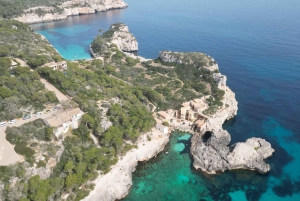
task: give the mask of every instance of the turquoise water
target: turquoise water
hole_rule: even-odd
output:
[[[181,200],[198,201],[200,194],[202,198],[210,198],[206,186],[205,181],[200,177],[199,177],[197,172],[191,170],[191,159],[188,152],[190,147],[190,135],[177,132],[172,134],[170,139],[170,143],[161,154],[147,162],[139,164],[137,171],[134,174],[134,185],[130,194],[125,200],[131,201],[140,200]],[[178,149],[178,145],[180,145],[180,150]]]
[[[175,200],[273,200],[300,200],[300,115],[300,1],[296,0],[277,1],[263,0],[242,1],[238,0],[201,0],[196,1],[172,0],[163,0],[141,1],[125,0],[130,5],[127,9],[111,11],[94,15],[72,17],[65,21],[34,25],[36,31],[46,36],[56,49],[67,59],[81,58],[89,58],[88,45],[93,39],[100,28],[107,29],[112,22],[125,22],[136,37],[139,43],[139,54],[148,58],[155,58],[160,50],[167,49],[178,51],[200,51],[209,54],[218,62],[221,72],[228,77],[228,85],[236,93],[236,97],[239,103],[239,109],[237,117],[226,122],[223,127],[228,130],[232,138],[232,143],[245,140],[250,137],[261,137],[270,142],[276,151],[273,157],[267,160],[272,167],[270,174],[262,175],[246,171],[229,171],[217,176],[208,177],[200,172],[196,172],[190,167],[191,161],[187,153],[179,154],[186,151],[185,138],[179,140],[181,144],[175,143],[170,150],[168,155],[163,154],[153,163],[143,164],[134,175],[134,186],[127,199],[134,200],[163,200],[171,198]],[[189,188],[183,187],[187,177],[191,183],[186,184]],[[175,160],[169,160],[172,151],[174,158],[180,157]],[[139,189],[146,188],[147,196],[142,195],[144,191]],[[166,164],[155,169],[159,162]],[[192,184],[191,180],[195,178],[196,184]],[[168,174],[172,179],[163,176]]]

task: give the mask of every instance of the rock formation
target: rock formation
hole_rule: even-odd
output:
[[[68,1],[63,3],[60,7],[60,8],[64,10],[60,13],[54,13],[50,12],[55,8],[51,7],[38,7],[27,9],[23,15],[13,19],[20,21],[24,23],[32,24],[36,23],[47,22],[62,20],[66,19],[69,16],[79,15],[90,14],[98,12],[102,12],[114,9],[119,9],[128,7],[128,5],[122,0],[91,0],[81,1],[78,5],[78,1],[74,0],[70,1]],[[41,16],[40,16],[33,12],[29,12],[37,9],[41,9],[46,12],[46,14]]]
[[[227,78],[226,76],[221,74],[222,73],[214,73],[212,76],[215,81],[217,82],[218,88],[222,89],[224,85],[225,87],[226,85]]]
[[[159,53],[159,58],[164,62],[168,62],[180,64],[189,65],[193,65],[196,67],[202,67],[207,69],[211,71],[218,70],[218,65],[213,58],[206,54],[198,52],[176,52],[166,51],[162,51],[160,52]]]
[[[129,32],[129,27],[124,24],[120,24],[117,29],[114,33],[111,39],[111,43],[113,43],[117,45],[120,50],[127,52],[133,52],[138,50],[138,43],[135,37]],[[116,25],[111,25],[113,26],[109,29],[115,29],[116,27]]]
[[[83,201],[108,201],[119,200],[127,195],[132,185],[132,173],[135,169],[139,161],[146,161],[153,157],[163,150],[165,146],[169,140],[169,134],[163,134],[157,129],[153,128],[152,132],[141,136],[137,142],[138,148],[132,150],[126,153],[126,155],[121,158],[116,165],[114,165],[109,173],[103,175],[99,175],[97,179],[92,183],[95,183],[95,187]],[[151,141],[147,140],[147,136],[151,137]]]
[[[93,57],[102,56],[107,52],[111,52],[111,48],[114,48],[112,44],[116,45],[119,50],[125,52],[136,52],[138,49],[138,43],[135,37],[129,32],[129,28],[123,23],[116,23],[112,25],[111,25],[110,29],[107,31],[102,34],[104,35],[97,36],[91,44],[90,46],[90,50],[91,54]],[[130,54],[126,54],[129,56],[134,58],[135,56]]]
[[[237,143],[228,147],[231,140],[231,138],[228,132],[222,129],[222,125],[224,121],[233,117],[237,114],[237,102],[234,93],[227,87],[225,87],[225,93],[223,102],[226,107],[207,119],[206,126],[204,131],[193,136],[192,140],[191,153],[194,160],[193,165],[196,169],[200,169],[205,172],[210,174],[214,174],[218,172],[224,172],[225,170],[240,169],[244,169],[255,170],[263,174],[270,171],[270,166],[263,161],[272,155],[274,151],[269,143],[263,139],[259,138],[251,138],[242,143]]]

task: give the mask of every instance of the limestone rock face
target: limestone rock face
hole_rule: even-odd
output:
[[[138,49],[138,43],[135,37],[129,32],[129,27],[124,24],[119,25],[119,26],[117,31],[115,31],[112,37],[112,41],[111,42],[117,45],[119,49],[126,52],[130,52],[137,51]],[[111,29],[113,29],[116,27],[112,26]]]
[[[237,102],[234,93],[227,87],[225,87],[225,97],[223,102],[226,107],[222,109],[207,119],[205,128],[202,133],[194,135],[192,139],[191,152],[194,160],[193,165],[196,169],[200,169],[205,172],[210,174],[214,174],[218,172],[224,172],[225,170],[240,169],[244,169],[255,170],[263,174],[270,171],[270,166],[263,161],[263,160],[273,155],[274,150],[268,142],[260,138],[251,138],[243,142],[228,146],[231,140],[229,133],[221,128],[224,121],[233,117],[237,114]]]
[[[88,14],[91,14],[97,12],[102,12],[114,9],[119,9],[128,7],[128,5],[122,0],[87,0],[84,2],[85,1],[81,1],[88,4],[80,4],[79,6],[77,2],[71,1],[64,2],[61,6],[58,6],[64,11],[61,13],[55,13],[53,14],[49,12],[43,16],[38,16],[37,14],[33,13],[26,13],[21,16],[13,19],[30,24],[44,22],[48,22],[62,20],[66,19],[69,16]],[[48,7],[34,7],[36,8],[32,8],[25,10],[25,12],[39,8],[46,11],[53,9],[54,8]],[[74,7],[74,5],[77,5],[77,6]]]
[[[238,143],[232,146],[232,151],[228,154],[227,158],[230,165],[230,169],[237,169],[241,168],[246,169],[255,170],[261,173],[266,173],[270,171],[270,165],[265,163],[264,160],[265,159],[273,155],[274,150],[268,142],[263,139],[259,138],[251,138],[242,143]]]
[[[213,79],[217,82],[218,88],[223,89],[226,85],[227,78],[226,76],[221,74],[222,73],[213,73],[212,78],[213,76]]]
[[[159,53],[159,57],[161,61],[165,62],[169,62],[179,64],[190,65],[194,65],[195,67],[202,68],[202,67],[207,69],[211,71],[217,70],[218,68],[218,66],[214,59],[208,55],[204,53],[198,52],[176,52],[166,51],[162,51],[160,52]]]
[[[97,11],[99,12],[101,11],[105,11],[118,8],[125,8],[129,6],[122,0],[94,0],[95,4],[92,4],[93,8]]]
[[[193,136],[192,141],[191,153],[194,159],[193,165],[196,169],[200,169],[203,171],[210,173],[215,173],[218,171],[224,171],[230,167],[227,160],[227,156],[229,152],[229,147],[227,146],[230,141],[230,136],[227,131],[221,129],[210,133],[211,137],[205,142],[199,134]]]

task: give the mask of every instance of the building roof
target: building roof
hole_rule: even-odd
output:
[[[74,109],[69,109],[53,115],[54,116],[49,117],[45,119],[44,120],[48,122],[48,124],[52,127],[58,128],[59,127],[65,123],[71,122],[72,120],[72,116],[82,113],[83,115],[83,112],[78,108],[72,108]]]
[[[72,116],[77,115],[81,113],[84,113],[78,108],[74,108],[72,109],[66,110],[67,113]]]
[[[49,63],[44,64],[44,66],[49,66],[50,67],[58,65],[54,62],[51,62]]]
[[[170,115],[168,114],[164,111],[159,111],[158,114],[163,117],[166,118]]]
[[[182,103],[182,106],[185,107],[190,107],[190,102],[186,102]]]

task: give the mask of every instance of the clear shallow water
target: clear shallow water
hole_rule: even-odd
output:
[[[300,119],[300,11],[300,1],[293,0],[281,1],[257,0],[250,1],[230,0],[226,1],[216,0],[187,1],[181,0],[163,0],[141,1],[126,0],[130,7],[123,10],[118,10],[92,15],[72,17],[65,21],[43,24],[33,25],[34,30],[46,36],[52,44],[66,59],[83,58],[89,58],[88,45],[93,39],[100,28],[107,30],[110,24],[117,22],[125,22],[136,37],[139,43],[139,54],[148,58],[156,58],[159,50],[168,49],[175,51],[199,51],[204,52],[214,57],[219,64],[221,72],[228,77],[228,84],[235,93],[239,104],[239,110],[236,118],[225,123],[224,126],[232,136],[232,143],[245,140],[250,137],[261,137],[271,142],[276,151],[273,157],[268,160],[272,167],[271,172],[266,175],[260,175],[252,172],[234,171],[211,177],[207,177],[199,172],[194,172],[190,167],[191,162],[187,154],[180,154],[183,145],[178,145],[178,151],[172,149],[175,155],[182,158],[172,162],[174,178],[173,182],[177,182],[176,172],[186,171],[184,175],[197,181],[197,185],[192,185],[188,187],[175,188],[163,175],[169,175],[169,155],[162,155],[160,160],[166,164],[160,168],[153,168],[146,166],[142,171],[138,170],[134,177],[134,185],[128,199],[135,200],[141,200],[137,186],[142,182],[147,186],[149,181],[156,182],[159,188],[150,187],[144,200],[156,200],[163,200],[172,189],[176,189],[175,200],[198,200],[202,199],[225,200],[294,200],[300,200]],[[189,164],[182,171],[180,164]],[[203,198],[202,189],[207,193]]]

